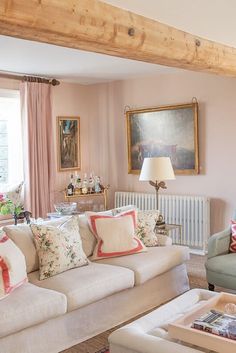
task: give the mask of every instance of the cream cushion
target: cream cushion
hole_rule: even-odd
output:
[[[88,217],[84,214],[77,216],[78,217],[79,227],[82,243],[83,249],[87,257],[92,255],[94,249],[96,244],[96,239],[90,229],[89,226],[87,218]]]
[[[38,324],[66,313],[67,303],[65,295],[61,293],[37,287],[29,283],[27,283],[18,288],[1,302],[0,338],[10,334]],[[17,353],[17,346],[16,351]]]
[[[29,225],[21,224],[14,226],[16,225],[7,226],[3,227],[3,229],[11,240],[17,245],[25,256],[27,273],[35,271],[39,269],[39,261],[35,245],[34,243],[33,234]],[[66,220],[70,218],[70,217],[65,217],[56,220],[46,221],[42,223],[44,224],[54,226],[56,227]]]
[[[36,250],[34,243],[33,236],[30,227],[27,225],[20,225],[16,226],[12,225],[13,226],[5,226],[3,229],[11,240],[15,243],[25,256],[27,273],[29,273],[33,271],[38,270],[39,266],[38,256]]]
[[[126,267],[135,272],[135,285],[139,285],[175,267],[181,264],[185,261],[189,259],[189,250],[187,247],[175,245],[170,246],[162,247],[152,247],[148,248],[147,252],[120,257],[114,258],[104,259],[97,261],[97,263],[110,264],[110,265]]]
[[[77,215],[79,223],[80,233],[81,236],[83,249],[87,257],[91,256],[92,255],[97,242],[95,237],[91,230],[90,229],[87,217],[85,214],[82,214],[78,216]],[[97,212],[96,214],[113,216],[119,213],[129,210],[134,209],[134,206],[129,205],[122,207],[113,209],[101,212]]]
[[[115,293],[134,286],[134,275],[133,271],[124,268],[107,265],[91,263],[87,266],[73,269],[50,278],[40,281],[38,279],[38,272],[34,272],[29,275],[30,282],[42,287],[55,290],[66,295],[68,302],[68,311],[71,311],[97,301]]]
[[[146,251],[146,248],[143,244],[135,235],[135,230],[137,219],[137,215],[136,210],[133,209],[128,211],[121,213],[115,216],[103,215],[95,213],[89,212],[86,213],[88,218],[89,225],[92,231],[97,239],[97,243],[93,253],[93,260],[104,258],[116,257]]]

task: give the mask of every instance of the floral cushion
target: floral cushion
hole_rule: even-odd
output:
[[[136,236],[148,247],[154,246],[161,245],[158,238],[157,237],[154,230],[157,218],[157,211],[153,210],[149,210],[151,211],[139,211],[138,214],[138,219],[136,231]]]
[[[33,233],[37,251],[39,258],[39,276],[40,280],[53,276],[57,274],[73,268],[88,265],[89,262],[83,250],[79,230],[79,226],[76,217],[72,217],[57,227],[52,226],[32,224],[31,229]]]

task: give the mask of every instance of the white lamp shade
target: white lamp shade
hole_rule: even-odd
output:
[[[173,169],[170,158],[168,157],[156,157],[152,158],[145,158],[143,163],[139,180],[142,181],[150,181],[148,180],[155,181],[170,180],[175,179],[175,177]]]

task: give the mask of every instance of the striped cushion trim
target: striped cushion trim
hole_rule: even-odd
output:
[[[10,279],[8,267],[6,263],[2,257],[0,257],[0,267],[2,271],[2,278],[4,286],[4,290],[6,294],[9,293],[10,289]]]
[[[0,276],[2,276],[3,290],[5,295],[6,295],[10,293],[15,289],[20,286],[24,283],[28,282],[28,280],[27,276],[22,280],[21,280],[13,285],[11,284],[11,280],[10,271],[8,265],[9,264],[5,261],[4,256],[0,256]],[[11,242],[11,241],[7,235],[3,233],[3,235],[1,239],[0,240],[0,244],[3,244],[7,242],[7,241]]]

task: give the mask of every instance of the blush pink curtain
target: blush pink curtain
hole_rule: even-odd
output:
[[[52,186],[52,182],[54,169],[53,156],[54,156],[53,145],[52,117],[51,96],[51,84],[33,82],[24,82],[20,84],[21,106],[23,129],[24,157],[25,189],[25,210],[29,210],[35,218],[41,217],[44,218],[51,209],[53,193]]]

